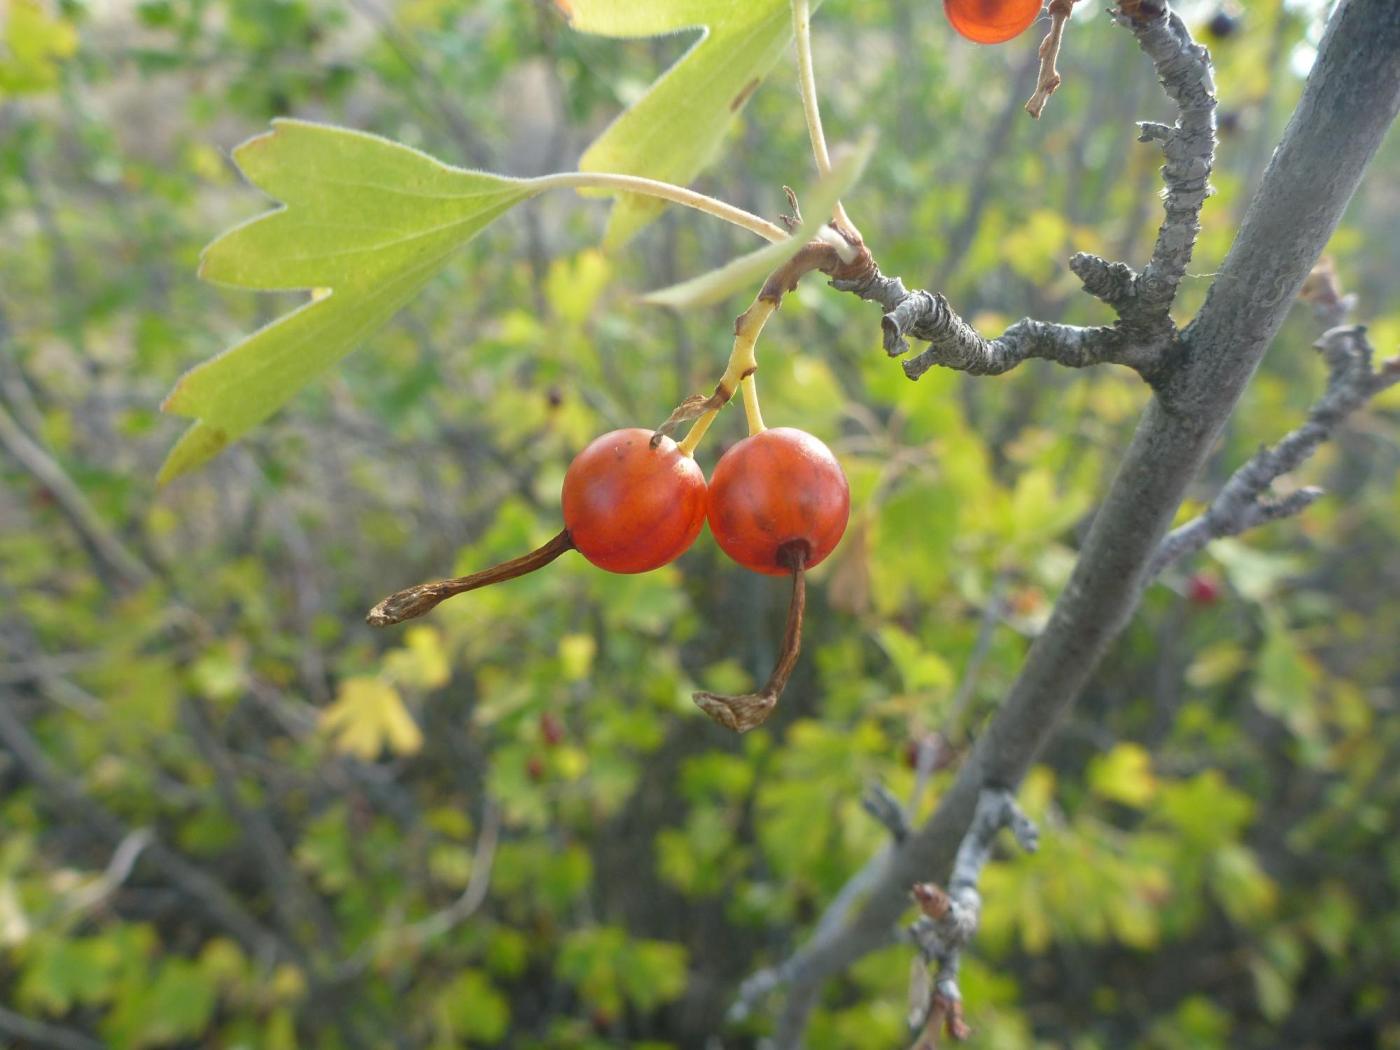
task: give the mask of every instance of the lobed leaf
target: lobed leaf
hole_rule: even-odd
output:
[[[333,365],[404,306],[458,249],[508,209],[547,188],[534,182],[450,167],[412,148],[366,133],[285,118],[233,151],[235,160],[250,182],[284,205],[229,231],[204,250],[199,274],[215,283],[261,290],[312,290],[311,300],[181,377],[162,409],[197,420],[170,452],[158,478],[163,483],[200,465],[275,412],[305,384]]]
[[[422,746],[422,734],[393,685],[376,677],[358,676],[342,680],[335,701],[322,711],[322,729],[330,735],[336,748],[356,755],[366,762],[374,761],[386,747],[395,755],[415,754]]]

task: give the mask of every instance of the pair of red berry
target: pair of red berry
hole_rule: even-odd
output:
[[[793,576],[793,593],[780,657],[763,690],[738,696],[696,692],[694,701],[717,722],[740,733],[763,723],[774,707],[797,660],[805,602],[805,570],[822,562],[839,542],[849,518],[849,488],[843,472],[831,451],[813,435],[791,428],[764,429],[735,444],[721,457],[708,484],[694,458],[671,439],[640,428],[616,430],[596,439],[574,458],[564,478],[562,501],[565,529],[537,551],[469,576],[418,585],[385,598],[367,616],[369,624],[383,626],[421,615],[448,597],[532,572],[574,548],[596,566],[615,573],[642,573],[670,563],[691,546],[707,519],[719,546],[738,563],[758,573]]]
[[[575,547],[592,563],[611,572],[636,573],[666,565],[690,547],[707,519],[719,546],[740,565],[763,574],[788,575],[797,556],[808,569],[824,560],[842,537],[849,515],[849,492],[845,476],[831,451],[813,435],[791,428],[766,429],[735,444],[719,459],[708,486],[699,465],[668,436],[653,444],[653,432],[635,428],[615,431],[597,438],[575,458],[565,476],[562,499],[564,522]]]

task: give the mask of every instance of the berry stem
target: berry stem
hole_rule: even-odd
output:
[[[806,593],[805,578],[807,551],[805,544],[798,542],[780,548],[779,557],[792,571],[793,586],[785,632],[778,660],[763,689],[756,693],[730,696],[705,692],[693,693],[693,700],[709,717],[719,724],[740,733],[746,732],[762,724],[770,716],[790,677],[800,653]]]
[[[677,447],[682,454],[693,458],[695,450],[717,415],[717,409],[713,410],[708,410],[698,418],[682,440],[678,442]]]
[[[366,616],[366,622],[372,626],[387,626],[423,615],[452,596],[522,576],[544,567],[565,552],[574,548],[574,543],[566,528],[539,548],[525,555],[466,576],[423,583],[395,592],[375,605]]]
[[[735,321],[735,339],[725,371],[715,389],[706,402],[709,407],[700,414],[685,437],[677,445],[684,454],[691,455],[721,409],[742,385],[744,393],[744,402],[751,435],[765,429],[759,409],[756,386],[751,380],[758,367],[755,349],[757,341],[767,321],[777,309],[781,296],[769,298],[761,294]]]
[[[749,436],[753,436],[764,431],[766,427],[762,418],[757,392],[755,375],[751,372],[741,380],[741,387],[745,412],[749,430]]]

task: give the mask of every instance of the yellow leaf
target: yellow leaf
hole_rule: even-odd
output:
[[[345,679],[341,684],[336,701],[322,713],[322,728],[333,736],[334,747],[354,754],[368,761],[375,759],[386,746],[395,754],[411,754],[418,751],[422,743],[422,734],[393,686],[379,678],[362,676]]]
[[[1092,791],[1101,797],[1139,808],[1147,804],[1155,793],[1157,785],[1151,767],[1151,757],[1140,745],[1129,743],[1120,743],[1109,752],[1093,760],[1088,771],[1088,782]]]
[[[596,654],[596,642],[592,635],[582,634],[567,634],[559,639],[558,650],[564,678],[568,681],[578,681],[588,677]]]

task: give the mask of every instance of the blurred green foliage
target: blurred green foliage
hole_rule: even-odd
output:
[[[740,689],[764,677],[782,625],[783,586],[727,564],[708,539],[664,571],[610,578],[570,555],[540,574],[446,604],[420,627],[372,633],[362,611],[399,585],[516,556],[558,530],[557,491],[570,456],[603,429],[659,422],[682,396],[711,387],[729,349],[731,305],[678,316],[638,304],[638,292],[689,278],[753,246],[704,216],[670,213],[621,250],[600,251],[606,207],[560,195],[526,204],[492,226],[366,347],[204,471],[157,492],[154,473],[181,426],[156,408],[178,375],[293,304],[194,281],[201,246],[260,207],[226,153],[280,114],[336,122],[404,140],[452,162],[525,177],[563,169],[688,46],[679,38],[621,41],[572,33],[551,6],[506,0],[147,0],[133,5],[11,0],[0,41],[0,408],[72,491],[8,451],[0,465],[0,1034],[14,1015],[118,1047],[702,1046],[746,973],[787,953],[884,837],[857,802],[872,777],[908,798],[907,743],[934,729],[964,745],[1002,697],[1072,565],[1075,542],[1145,398],[1132,375],[1031,365],[996,380],[933,372],[913,385],[882,355],[874,309],[809,281],[788,299],[759,349],[767,420],[811,429],[839,452],[853,484],[853,526],[814,584],[803,661],[772,723],[742,740],[711,725],[689,703],[691,688]],[[1398,1047],[1400,678],[1400,400],[1393,391],[1326,446],[1298,480],[1330,491],[1306,516],[1220,545],[1161,580],[1021,793],[1043,830],[1041,852],[988,867],[983,928],[963,973],[974,1047]],[[1077,248],[1140,260],[1157,226],[1157,155],[1133,141],[1132,121],[1169,113],[1130,37],[1081,4],[1060,65],[1067,79],[1039,124],[1023,118],[1036,40],[973,49],[915,5],[829,0],[816,17],[818,74],[833,140],[876,126],[881,147],[847,203],[886,271],[942,289],[987,328],[1026,314],[1093,324],[1104,317],[1063,266]],[[1194,274],[1214,273],[1298,91],[1321,6],[1262,0],[1216,50],[1223,139]],[[702,189],[768,216],[809,173],[805,128],[786,56],[734,125]],[[1400,144],[1391,139],[1330,248],[1382,353],[1400,344]],[[1309,311],[1286,325],[1193,499],[1206,500],[1231,467],[1301,418],[1324,381]],[[864,960],[830,989],[810,1034],[816,1049],[899,1046],[909,951],[896,945]],[[124,573],[94,547],[94,536],[125,548],[150,574]],[[724,1045],[752,1045],[769,1023],[762,1015],[727,1033]],[[1188,574],[1220,580],[1219,601],[1190,601]],[[700,455],[706,466],[740,426],[731,412]],[[1189,317],[1210,282],[1186,283],[1179,315]],[[460,916],[483,868],[485,900]],[[1199,27],[1214,8],[1183,8]]]

